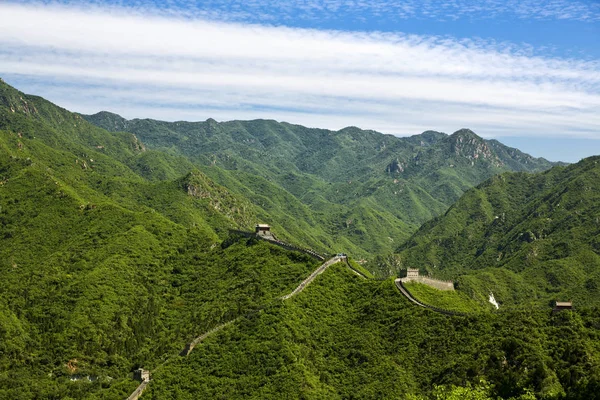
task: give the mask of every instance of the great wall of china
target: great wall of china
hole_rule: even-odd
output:
[[[299,247],[282,241],[278,239],[272,234],[266,235],[262,235],[255,233],[245,231],[229,229],[230,234],[242,236],[250,238],[256,238],[267,241],[270,243],[291,251],[298,251],[308,255],[318,260],[322,261],[326,260],[324,256],[311,249]]]
[[[291,292],[278,298],[279,300],[284,301],[302,292],[317,276],[321,274],[330,266],[337,263],[342,262],[357,275],[365,279],[369,279],[365,274],[353,267],[345,255],[337,255],[326,261],[325,260],[324,256],[311,249],[301,248],[279,240],[272,234],[264,235],[258,234],[258,224],[256,233],[237,230],[230,230],[230,234],[251,238],[257,238],[291,251],[298,251],[308,255],[320,261],[325,261]],[[444,315],[457,316],[463,316],[467,314],[442,309],[422,303],[415,299],[406,288],[402,282],[414,281],[424,283],[441,290],[455,290],[452,282],[441,281],[426,277],[418,276],[418,270],[409,270],[408,274],[411,275],[404,278],[399,278],[395,280],[395,284],[399,291],[403,295],[411,302],[416,305]],[[182,356],[187,356],[193,351],[194,347],[213,334],[234,323],[243,316],[240,316],[217,326],[195,338],[186,345],[179,355]],[[126,400],[137,400],[142,394],[150,382],[150,371],[145,371],[147,376],[130,396]],[[252,314],[259,311],[255,311],[248,314]]]
[[[408,289],[403,285],[403,279],[399,278],[395,280],[395,284],[398,289],[409,301],[419,306],[442,314],[456,316],[464,316],[468,314],[455,311],[452,311],[443,309],[422,303],[414,298]]]

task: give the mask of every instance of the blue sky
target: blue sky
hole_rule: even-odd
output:
[[[0,76],[24,92],[39,94],[66,108],[85,113],[109,110],[129,118],[144,117],[168,120],[204,120],[211,117],[218,120],[268,118],[335,130],[349,125],[404,136],[432,129],[450,133],[466,126],[485,138],[494,138],[537,156],[572,162],[600,152],[600,2],[560,0],[450,0],[428,1],[406,0],[341,0],[137,1],[10,1],[0,2]]]

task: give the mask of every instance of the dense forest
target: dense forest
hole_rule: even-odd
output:
[[[375,399],[596,399],[600,390],[600,346],[598,212],[599,167],[594,157],[571,166],[553,165],[464,130],[448,135],[433,131],[403,139],[350,127],[336,132],[267,121],[172,123],[148,120],[128,121],[108,112],[81,117],[38,97],[24,94],[0,81],[0,282],[0,399],[125,399],[138,385],[131,373],[139,366],[151,370],[152,380],[141,398],[170,399],[222,398]],[[322,264],[312,256],[231,232],[252,230],[258,222],[269,222],[278,237],[301,247],[312,247],[329,259],[333,253],[347,252],[351,262],[332,264],[298,295],[281,300]],[[424,303],[465,314],[451,316],[414,306],[393,285],[399,271],[409,266],[456,283],[456,291],[443,293],[420,284],[409,284],[411,293]],[[184,356],[178,355],[191,340],[230,321]],[[573,300],[575,310],[552,313],[551,300]],[[487,302],[491,291],[501,305],[497,310]]]
[[[443,215],[425,224],[406,242],[400,247],[400,268],[404,265],[421,268],[438,276],[457,280],[463,291],[485,295],[492,289],[499,301],[508,304],[531,303],[544,306],[557,299],[572,300],[581,305],[600,305],[600,293],[598,285],[600,281],[600,172],[599,157],[591,157],[569,167],[557,167],[540,174],[507,173],[496,176],[469,191]]]
[[[543,171],[555,164],[535,158],[493,140],[484,140],[468,129],[462,129],[451,135],[432,131],[404,138],[351,127],[336,131],[311,128],[268,120],[217,122],[213,120],[202,122],[167,122],[144,119],[126,120],[115,114],[102,112],[94,115],[82,117],[96,125],[115,132],[123,131],[135,134],[147,147],[189,160],[212,179],[237,194],[244,196],[266,215],[282,236],[302,242],[314,248],[340,247],[358,257],[390,253],[423,223],[442,213],[468,189],[498,173],[506,171]]]

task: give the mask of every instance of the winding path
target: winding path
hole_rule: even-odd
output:
[[[347,257],[340,257],[336,256],[322,264],[315,270],[297,287],[290,293],[278,298],[283,301],[288,299],[298,294],[304,290],[315,278],[326,270],[330,266],[343,260],[347,260]],[[190,354],[194,347],[208,337],[240,319],[242,317],[238,317],[234,319],[219,325],[197,337],[193,341],[189,342],[186,346],[180,353],[181,356],[186,356]]]
[[[282,241],[278,239],[273,235],[269,237],[258,235],[254,233],[245,231],[230,229],[230,234],[238,235],[250,238],[254,238],[266,241],[272,244],[282,247],[287,250],[298,251],[306,254],[321,261],[325,261],[325,257],[315,251],[311,249],[305,248],[301,248],[289,243]]]
[[[139,385],[133,393],[129,396],[127,400],[137,400],[142,394],[146,387],[149,383],[150,382],[149,380],[145,380]]]
[[[344,257],[345,262],[347,266],[351,270],[357,275],[363,278],[364,279],[370,279],[366,275],[354,268],[350,263],[348,257]]]
[[[234,319],[219,325],[197,337],[191,342],[187,344],[180,354],[181,356],[185,356],[189,355],[195,346],[211,335],[221,330],[227,326],[233,323],[242,317],[238,317]]]

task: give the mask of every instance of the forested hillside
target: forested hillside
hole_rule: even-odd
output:
[[[124,399],[138,386],[131,373],[139,367],[152,370],[152,380],[141,399],[253,398],[258,399],[496,399],[597,399],[600,387],[600,313],[598,309],[598,157],[535,174],[524,172],[501,174],[470,190],[481,178],[509,169],[527,171],[549,168],[550,164],[462,130],[452,135],[430,132],[404,139],[352,128],[334,132],[265,121],[218,123],[167,123],[145,120],[128,121],[106,112],[89,117],[108,131],[39,97],[26,95],[0,81],[0,386],[0,399]],[[271,222],[277,236],[320,251],[392,258],[394,267],[419,267],[440,277],[457,279],[458,291],[440,295],[431,288],[413,287],[415,296],[436,306],[461,311],[467,315],[446,315],[415,306],[399,293],[392,278],[377,279],[353,262],[328,266],[300,252],[286,250],[250,235],[230,234],[230,229],[248,231],[258,222]],[[548,302],[554,298],[574,300],[576,310],[552,314]],[[402,246],[399,242],[423,220],[440,213],[464,191],[468,190],[445,214],[426,223]],[[179,355],[189,341],[227,322],[233,322],[208,336],[186,356]],[[486,300],[491,290],[502,304],[497,311]],[[305,289],[293,297],[281,299],[298,287]],[[399,247],[400,253],[390,256],[385,252]]]
[[[592,157],[567,167],[556,167],[542,174],[506,173],[492,178],[468,192],[443,215],[425,224],[400,249],[401,266],[417,267],[441,277],[458,280],[462,290],[483,295],[492,291],[500,302],[511,304],[533,303],[546,306],[553,300],[573,300],[576,305],[600,305],[600,170],[599,157]]]
[[[316,265],[309,257],[252,242],[221,244],[231,228],[247,228],[257,221],[251,204],[210,180],[185,160],[149,150],[132,134],[108,132],[95,127],[76,115],[34,96],[28,96],[0,83],[0,315],[0,398],[82,398],[95,392],[102,399],[124,398],[136,386],[129,373],[137,366],[154,367],[166,355],[177,354],[189,339],[223,321],[252,309],[294,288]],[[69,378],[88,375],[99,378],[93,385],[71,384]]]
[[[424,222],[442,213],[468,189],[497,173],[504,171],[541,171],[553,166],[549,161],[535,158],[494,141],[485,141],[466,128],[451,135],[430,131],[410,137],[402,138],[352,127],[336,131],[311,128],[268,120],[217,122],[211,119],[204,122],[167,122],[144,119],[126,120],[115,114],[102,112],[82,118],[109,130],[132,132],[150,148],[185,157],[217,182],[244,196],[266,213],[282,235],[300,240],[313,247],[341,248],[358,256],[369,257],[373,254],[391,252]]]
[[[474,311],[467,317],[451,317],[416,307],[400,296],[392,281],[366,281],[337,263],[331,267],[298,297],[241,320],[210,338],[186,358],[176,359],[157,372],[148,394],[151,398],[170,399],[222,398],[280,399],[453,399],[498,400],[498,396],[504,399],[597,399],[600,386],[600,315],[597,308],[551,315],[550,310],[513,309],[495,313]]]

